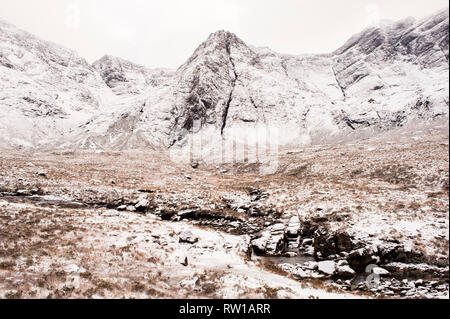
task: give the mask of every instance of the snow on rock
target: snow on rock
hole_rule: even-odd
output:
[[[34,147],[56,142],[59,138],[63,137],[106,107],[112,96],[110,91],[96,71],[82,58],[75,52],[58,45],[42,40],[3,21],[0,24],[0,145],[4,147]]]
[[[385,269],[380,267],[376,267],[372,269],[372,273],[382,276],[384,276],[389,275],[389,271],[388,271]]]
[[[126,60],[108,55],[106,55],[99,60],[93,63],[93,67],[97,70],[107,85],[117,95],[124,95],[141,94],[151,87],[154,87],[162,84],[166,79],[171,77],[173,72],[167,69],[149,69],[143,66],[138,65]]]
[[[224,31],[213,33],[178,70],[148,69],[125,60],[106,55],[91,66],[74,52],[54,44],[43,41],[5,22],[0,23],[0,133],[2,146],[17,147],[57,146],[66,147],[127,149],[171,147],[178,150],[189,148],[193,137],[202,141],[203,148],[216,152],[218,147],[233,139],[239,145],[256,142],[258,132],[270,129],[270,142],[279,145],[296,145],[353,139],[401,126],[414,120],[429,121],[439,118],[448,118],[449,92],[448,82],[449,70],[449,18],[447,9],[419,21],[409,19],[369,28],[351,38],[346,44],[331,54],[296,56],[276,53],[266,48],[256,48],[248,45],[232,33]]]
[[[328,261],[322,261],[318,263],[318,270],[323,273],[327,275],[334,275],[334,274],[336,271],[336,264],[334,261],[330,261],[326,260]]]
[[[185,243],[194,244],[198,242],[199,241],[199,237],[194,234],[190,231],[182,231],[179,236],[179,239],[180,243]]]
[[[120,216],[120,212],[116,210],[107,210],[101,214],[103,215],[101,216],[108,217],[115,217]]]

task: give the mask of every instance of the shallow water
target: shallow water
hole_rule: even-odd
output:
[[[76,209],[85,208],[88,206],[83,203],[66,199],[61,197],[47,196],[36,195],[30,196],[20,196],[0,194],[0,199],[13,203],[23,203],[32,204],[37,206],[55,208]]]
[[[269,260],[277,264],[287,264],[296,265],[298,264],[303,265],[308,262],[316,260],[314,258],[314,257],[302,255],[299,255],[295,257],[258,257],[267,260]]]

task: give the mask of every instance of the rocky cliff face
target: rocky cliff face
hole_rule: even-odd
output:
[[[72,52],[39,40],[5,23],[1,24],[2,50],[0,55],[1,85],[9,90],[1,90],[0,103],[29,120],[38,114],[47,120],[57,123],[59,118],[79,118],[78,114],[88,114],[72,132],[60,132],[65,143],[79,147],[96,148],[188,147],[192,136],[201,137],[204,146],[215,147],[230,138],[250,138],[261,128],[272,130],[271,139],[280,144],[297,145],[324,142],[335,142],[367,136],[415,121],[431,121],[437,118],[448,118],[449,92],[448,86],[449,54],[449,16],[447,8],[422,21],[411,19],[370,28],[353,37],[342,47],[330,54],[298,56],[279,54],[268,49],[251,47],[232,33],[221,31],[212,34],[178,70],[150,70],[118,58],[105,56],[91,66]],[[25,95],[19,78],[34,79],[27,87],[36,86],[35,95]],[[8,130],[11,125],[10,116],[2,113],[3,130]],[[54,96],[37,89],[38,85],[48,85],[53,95],[58,94],[59,105]],[[48,70],[47,76],[35,71],[32,67]],[[31,146],[37,143],[22,139]],[[36,104],[46,106],[37,111]],[[17,79],[14,87],[10,78]]]
[[[126,60],[116,57],[106,55],[99,60],[93,63],[95,70],[99,73],[106,84],[117,95],[132,95],[141,94],[149,87],[155,87],[159,85],[174,74],[171,70],[163,69],[149,69],[143,66],[138,65]]]

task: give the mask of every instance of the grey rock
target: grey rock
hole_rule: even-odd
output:
[[[120,216],[120,212],[116,210],[107,210],[101,214],[103,215],[101,216],[108,217],[115,217]]]
[[[182,231],[179,235],[179,242],[182,243],[196,244],[199,240],[198,236],[196,236],[193,232],[189,231]]]
[[[334,261],[330,261],[328,260],[326,261],[322,261],[318,263],[318,270],[323,273],[330,276],[334,275],[336,271],[336,264]]]
[[[353,278],[356,276],[356,272],[351,268],[347,265],[337,266],[337,270],[336,272],[338,277],[345,279]]]
[[[150,205],[150,201],[148,199],[142,198],[144,199],[140,199],[138,203],[135,205],[135,209],[140,212],[144,212],[148,209]]]

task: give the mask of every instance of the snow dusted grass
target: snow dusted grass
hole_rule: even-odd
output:
[[[343,296],[312,288],[303,287],[301,283],[261,269],[254,263],[246,260],[245,253],[248,244],[245,238],[198,228],[185,223],[164,222],[153,216],[146,216],[134,213],[120,212],[103,214],[105,209],[65,210],[37,207],[0,201],[0,216],[2,223],[0,258],[0,297],[5,298],[314,298],[335,298]],[[188,229],[201,238],[195,245],[179,243],[178,233]]]
[[[252,218],[237,209],[251,201],[248,190],[257,189],[268,193],[257,202],[264,209],[271,210],[272,217],[285,221],[295,214],[302,220],[320,219],[331,229],[344,229],[353,235],[374,242],[399,242],[412,251],[420,252],[433,263],[439,260],[448,265],[449,230],[448,165],[448,136],[440,131],[431,131],[421,135],[407,134],[352,144],[306,147],[300,150],[280,150],[278,173],[261,177],[257,165],[244,164],[209,167],[201,163],[198,169],[170,162],[165,154],[156,152],[125,152],[3,153],[0,158],[0,192],[32,191],[64,205],[24,201],[20,198],[0,198],[0,298],[240,298],[331,298],[356,296],[318,284],[294,281],[288,278],[276,268],[247,259],[248,236],[235,236],[204,227],[200,228],[184,222],[163,221],[151,214],[145,215],[134,212],[111,212],[104,214],[107,207],[116,207],[122,203],[132,203],[143,194],[150,199],[150,211],[178,212],[194,208],[246,223]],[[179,243],[179,233],[189,229],[201,239],[194,245]],[[73,202],[84,204],[85,208],[74,206]]]

